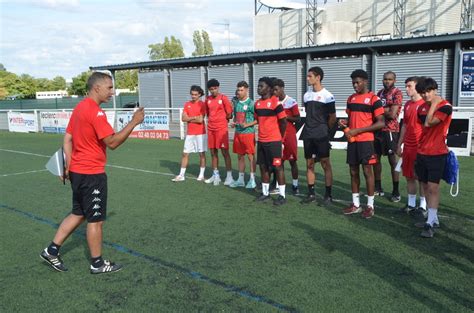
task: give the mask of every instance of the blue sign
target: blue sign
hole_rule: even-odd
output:
[[[462,57],[461,71],[460,92],[460,97],[474,97],[474,52],[463,52],[461,57]]]

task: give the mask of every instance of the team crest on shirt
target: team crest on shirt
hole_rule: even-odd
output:
[[[222,104],[222,100],[218,100],[218,104]]]
[[[354,96],[351,100],[351,101],[355,101],[355,97]]]
[[[210,104],[211,102],[211,100],[208,100],[207,103]]]
[[[267,107],[269,108],[271,106],[271,102],[267,102]]]
[[[244,105],[243,108],[244,111],[246,111],[248,107],[247,105]]]
[[[367,104],[370,102],[370,98],[365,98],[364,103]]]

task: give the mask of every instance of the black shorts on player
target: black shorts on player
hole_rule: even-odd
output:
[[[282,141],[276,141],[274,142],[258,142],[257,153],[257,164],[264,165],[268,168],[280,166],[282,162],[281,158],[282,158]]]
[[[305,159],[314,159],[319,160],[323,158],[327,158],[331,155],[330,154],[331,145],[328,138],[320,139],[315,139],[311,138],[309,139],[305,139],[303,140],[304,146],[304,151]]]
[[[439,184],[444,172],[444,169],[447,155],[433,155],[435,156],[418,154],[415,163],[415,172],[420,182],[425,183],[429,182]]]
[[[81,174],[70,172],[69,175],[71,183],[71,187],[73,192],[73,203],[72,214],[82,216],[84,216],[89,223],[104,221],[106,219],[107,199],[107,177],[105,173],[99,174]]]
[[[388,155],[392,155],[396,153],[399,136],[399,132],[380,131],[375,133],[374,146],[376,154],[380,156],[381,155],[387,156]]]
[[[374,145],[373,141],[364,141],[362,142],[356,142],[348,143],[347,150],[347,156],[346,163],[350,165],[372,165],[377,163],[377,158],[375,154]]]

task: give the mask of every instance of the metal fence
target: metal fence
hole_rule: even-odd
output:
[[[0,110],[42,110],[73,109],[84,97],[78,97],[76,98],[66,98],[44,99],[27,99],[5,100],[0,101]],[[136,95],[122,95],[116,96],[116,107],[121,108],[128,103],[138,101],[138,94]],[[108,102],[101,105],[102,108],[113,108],[113,102],[112,100]]]

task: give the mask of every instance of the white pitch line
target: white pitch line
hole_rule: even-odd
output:
[[[0,149],[0,151],[3,151],[8,152],[21,154],[35,156],[50,158],[51,156],[44,155],[40,154],[33,153],[21,151],[12,150],[4,149]]]
[[[6,174],[1,174],[0,177],[5,177],[19,175],[25,174],[34,173],[40,172],[47,171],[46,169],[41,169],[43,170],[35,170],[22,172]]]
[[[127,170],[146,173],[162,175],[167,176],[175,176],[175,174],[148,170],[136,168],[122,166],[116,165],[108,164],[105,166],[109,167]],[[21,151],[12,150],[4,149],[0,149],[0,151],[3,151],[13,153],[28,155],[41,157],[50,158],[51,156]],[[195,177],[191,177],[194,178],[195,180]]]

